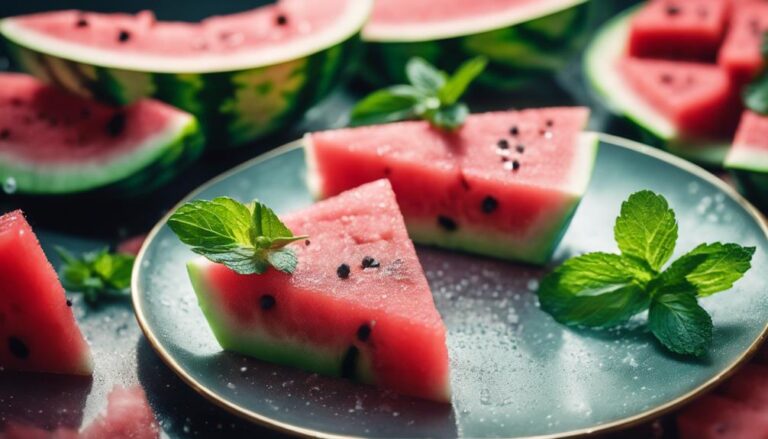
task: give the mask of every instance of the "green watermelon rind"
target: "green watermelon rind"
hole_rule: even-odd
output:
[[[635,132],[636,136],[648,144],[665,149],[674,154],[706,166],[721,167],[730,146],[727,141],[712,141],[694,142],[683,140],[679,137],[678,131],[670,121],[649,106],[645,101],[638,97],[616,72],[614,65],[624,52],[629,30],[629,21],[641,6],[636,6],[628,9],[610,20],[599,29],[584,53],[583,66],[585,78],[594,95],[614,114],[625,120]]]
[[[410,57],[419,56],[443,69],[452,70],[467,59],[480,55],[487,57],[490,62],[484,73],[478,78],[478,83],[487,88],[513,90],[532,82],[551,77],[567,65],[569,56],[585,43],[587,23],[590,15],[589,2],[582,0],[570,0],[561,3],[557,9],[543,9],[533,16],[517,17],[498,27],[484,29],[480,31],[430,39],[429,36],[415,37],[380,37],[363,34],[365,44],[366,62],[362,67],[361,76],[367,81],[376,84],[401,83],[406,81],[404,67]]]
[[[760,208],[764,210],[768,210],[768,154],[760,148],[748,145],[740,145],[740,148],[733,148],[726,159],[725,166],[733,176],[741,193]]]
[[[21,69],[57,86],[86,97],[117,105],[125,105],[146,97],[156,98],[176,106],[199,117],[210,148],[243,145],[273,133],[299,118],[308,109],[326,95],[346,72],[360,45],[360,32],[371,8],[370,0],[364,0],[362,5],[353,6],[358,14],[356,28],[340,35],[338,41],[315,52],[283,60],[277,63],[223,71],[209,70],[201,72],[152,71],[110,66],[115,60],[110,58],[100,63],[84,62],[68,54],[64,56],[38,45],[26,44],[15,32],[11,19],[0,20],[0,33],[4,38],[10,56]],[[300,71],[292,73],[291,80],[285,79],[285,70],[298,65]]]
[[[165,130],[146,140],[133,151],[106,163],[88,163],[53,164],[47,165],[36,162],[26,163],[15,157],[0,155],[0,179],[4,181],[9,178],[14,178],[17,193],[31,195],[55,195],[103,191],[115,195],[136,195],[147,192],[166,183],[175,176],[177,172],[196,159],[202,152],[203,143],[198,124],[195,118],[187,114],[178,114]]]
[[[334,377],[341,377],[343,357],[346,351],[346,345],[336,349],[328,349],[296,339],[276,338],[256,327],[245,327],[236,323],[225,311],[221,311],[214,300],[218,294],[206,277],[206,268],[214,264],[200,257],[188,262],[187,269],[200,308],[218,342],[223,349],[274,363]],[[355,379],[364,383],[375,384],[375,377],[365,351],[361,350],[359,354]]]

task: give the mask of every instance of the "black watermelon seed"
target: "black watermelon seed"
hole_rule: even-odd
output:
[[[447,231],[454,231],[458,229],[458,225],[457,224],[453,219],[446,216],[440,215],[437,217],[437,221],[440,226]]]
[[[369,324],[365,323],[358,328],[357,333],[357,338],[362,342],[367,342],[370,337],[372,329]]]
[[[283,14],[279,14],[276,18],[276,23],[281,26],[282,26],[286,25],[288,21],[287,17]]]
[[[673,16],[678,14],[681,12],[679,7],[675,5],[668,5],[666,9],[667,14]]]
[[[339,265],[336,271],[338,277],[342,279],[345,279],[349,277],[350,273],[350,266],[345,263],[341,263],[343,264]]]
[[[391,173],[391,168],[387,167],[385,167],[384,172],[384,174],[385,176],[389,176]]]
[[[509,142],[505,139],[500,139],[497,143],[497,147],[500,149],[505,150],[509,148]]]
[[[511,126],[510,133],[511,135],[516,136],[519,134],[519,130],[517,126],[513,126],[512,128]]]
[[[5,140],[9,138],[10,136],[10,130],[8,129],[4,129],[0,130],[0,140]]]
[[[547,119],[545,123],[547,127],[552,127],[554,125],[554,121],[551,119]]]
[[[118,112],[113,115],[107,123],[106,128],[107,134],[112,137],[116,137],[120,135],[124,131],[126,122],[126,118],[124,113]]]
[[[516,151],[519,153],[524,153],[525,149],[525,146],[521,144],[518,144],[516,147]]]
[[[672,83],[673,79],[673,78],[670,74],[666,73],[665,73],[661,75],[660,80],[661,82],[665,84],[669,84]]]
[[[513,160],[512,164],[512,168],[515,172],[516,171],[520,168],[521,165],[519,161],[517,160]]]
[[[481,204],[481,208],[483,213],[489,214],[495,211],[498,207],[498,201],[494,197],[490,196],[486,196],[483,200]]]
[[[356,375],[357,361],[359,354],[359,349],[355,346],[350,346],[346,352],[342,360],[341,369],[341,377],[350,379],[354,379]]]
[[[72,301],[68,299],[66,301],[66,305],[67,307],[71,307],[72,305]]]
[[[118,35],[118,41],[122,43],[125,42],[127,42],[130,38],[131,37],[129,32],[125,30],[120,30],[120,31]]]
[[[468,191],[471,188],[468,182],[464,176],[462,175],[460,178],[460,183],[463,189]]]
[[[309,246],[311,243],[312,242],[308,239],[304,241],[305,245],[305,246]]]
[[[8,347],[11,353],[16,357],[20,359],[25,359],[29,357],[29,350],[25,343],[20,339],[14,336],[10,336],[8,339]]]
[[[361,264],[362,268],[376,268],[380,267],[380,263],[374,258],[370,256],[365,256],[362,260]]]
[[[88,26],[88,22],[85,18],[81,17],[76,21],[76,27],[83,28],[81,27],[86,27]]]
[[[259,303],[260,301],[260,306],[262,310],[267,310],[271,309],[275,306],[276,302],[275,298],[271,295],[269,294],[265,294],[260,297]]]

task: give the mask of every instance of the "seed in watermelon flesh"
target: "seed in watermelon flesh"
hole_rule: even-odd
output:
[[[313,245],[291,244],[300,262],[292,276],[272,270],[262,275],[244,276],[201,258],[188,263],[189,273],[202,310],[215,336],[224,349],[330,376],[344,376],[409,395],[445,402],[450,400],[448,353],[445,343],[445,328],[436,309],[424,274],[406,230],[389,182],[381,180],[355,189],[282,218],[294,233],[309,234]],[[380,263],[381,269],[362,269],[356,263],[348,280],[340,280],[336,273],[338,258],[356,262],[373,253]],[[260,310],[258,296],[268,290],[278,304],[267,312]],[[367,336],[360,322],[375,322]],[[375,344],[360,338],[375,338]]]
[[[768,416],[763,412],[758,412],[739,402],[709,393],[695,401],[685,408],[677,417],[678,432],[680,439],[750,439],[768,437]]]
[[[89,348],[78,327],[71,308],[66,305],[65,293],[52,266],[48,261],[33,231],[19,210],[0,216],[0,284],[3,290],[0,299],[0,369],[82,375],[90,375],[93,367]]]
[[[728,72],[735,86],[739,89],[751,80],[763,65],[763,58],[761,54],[760,47],[763,36],[768,29],[768,3],[756,1],[740,1],[733,4],[733,11],[728,32],[718,55],[718,64]]]
[[[597,143],[594,135],[582,132],[589,116],[586,108],[551,108],[545,109],[489,113],[471,115],[458,131],[450,133],[437,130],[425,122],[407,122],[329,131],[309,134],[303,139],[308,158],[308,180],[317,197],[328,197],[370,181],[387,176],[393,186],[412,238],[417,242],[509,259],[543,264],[549,259],[587,187],[596,155]],[[499,160],[498,139],[508,134],[511,127],[516,127],[516,140],[527,145],[526,153],[511,160],[504,156]],[[542,129],[552,131],[551,137],[540,135]],[[555,123],[547,128],[547,120]]]
[[[744,111],[731,148],[725,162],[726,168],[730,170],[736,178],[740,191],[756,205],[764,209],[768,208],[768,116],[763,116],[750,111]]]

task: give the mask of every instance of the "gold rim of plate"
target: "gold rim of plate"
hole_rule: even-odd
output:
[[[247,161],[215,177],[191,192],[172,208],[150,231],[137,257],[132,274],[132,301],[135,314],[140,327],[152,347],[166,365],[198,393],[216,405],[235,415],[268,428],[295,435],[330,439],[357,438],[358,436],[332,434],[282,422],[226,400],[188,374],[181,366],[163,347],[147,322],[140,300],[143,292],[138,289],[140,272],[145,255],[146,243],[150,242],[165,224],[172,213],[185,202],[212,186],[246,169],[297,148],[301,147],[301,140],[296,140]],[[768,335],[768,321],[759,335],[742,355],[705,383],[673,400],[632,416],[615,421],[590,427],[554,434],[522,437],[517,439],[554,439],[571,438],[613,432],[641,424],[669,413],[716,386],[729,377],[756,352]],[[743,208],[756,220],[767,239],[768,237],[768,224],[764,216],[748,201],[724,181],[695,164],[668,153],[641,143],[620,137],[597,132],[600,141],[651,156],[688,172],[712,184],[726,194]]]

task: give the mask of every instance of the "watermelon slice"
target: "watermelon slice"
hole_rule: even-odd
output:
[[[680,439],[752,439],[768,437],[768,415],[762,412],[757,412],[745,405],[716,395],[708,394],[695,401],[683,410],[677,417],[677,426]]]
[[[416,2],[404,0],[376,0],[371,19],[362,32],[367,46],[364,76],[375,83],[404,82],[404,66],[411,56],[420,56],[444,69],[451,70],[470,57],[484,54],[490,61],[490,65],[479,79],[480,83],[495,88],[517,89],[523,84],[542,77],[550,77],[564,66],[570,53],[581,47],[585,35],[588,12],[588,2],[584,0],[475,0],[470,2],[463,0],[424,0]]]
[[[654,0],[647,3],[631,19],[628,49],[629,56],[704,61],[714,61],[725,31],[729,4],[726,0]]]
[[[308,157],[309,181],[317,197],[328,197],[363,183],[385,177],[391,181],[412,238],[417,242],[464,250],[506,259],[543,263],[549,259],[587,187],[596,155],[597,143],[594,135],[581,133],[589,116],[586,108],[551,108],[534,110],[487,113],[470,116],[457,132],[447,133],[433,128],[426,122],[407,122],[307,134],[304,143]]]
[[[449,369],[444,326],[434,304],[426,279],[404,225],[389,183],[383,180],[365,185],[282,218],[294,234],[309,234],[310,240],[292,245],[298,255],[299,264],[292,276],[272,270],[262,275],[239,275],[224,266],[200,259],[189,262],[188,269],[200,305],[216,338],[224,349],[266,360],[328,375],[344,377],[390,389],[404,394],[445,402],[450,400]]]
[[[144,97],[157,97],[194,114],[204,122],[212,144],[240,144],[273,132],[299,116],[313,103],[328,92],[346,66],[358,40],[357,36],[371,10],[371,0],[281,0],[276,4],[229,16],[212,17],[200,23],[158,22],[148,10],[135,15],[94,13],[77,11],[59,11],[10,18],[0,21],[0,33],[7,39],[11,55],[24,70],[74,92],[120,104],[130,103]]]
[[[734,83],[740,87],[748,83],[763,66],[763,61],[760,51],[760,45],[763,35],[768,29],[768,3],[760,1],[739,1],[734,3],[732,16],[728,33],[718,55],[718,64],[727,70]]]
[[[84,375],[90,375],[93,368],[90,350],[80,331],[55,271],[47,259],[33,231],[20,210],[0,216],[0,283],[2,290],[0,297],[0,369]]]
[[[719,388],[719,392],[729,398],[744,404],[758,411],[765,413],[768,409],[768,367],[755,364],[747,364],[741,369],[729,380]]]
[[[75,96],[46,85],[33,77],[21,74],[0,73],[0,181],[14,181],[16,192],[34,194],[61,194],[88,191],[96,189],[110,190],[115,194],[132,194],[149,190],[169,180],[180,169],[200,155],[202,144],[194,117],[160,102],[144,100],[124,108],[114,108]]]
[[[768,116],[762,116],[750,111],[745,111],[743,115],[732,146],[724,165],[734,174],[741,190],[752,202],[762,208],[768,208]]]

